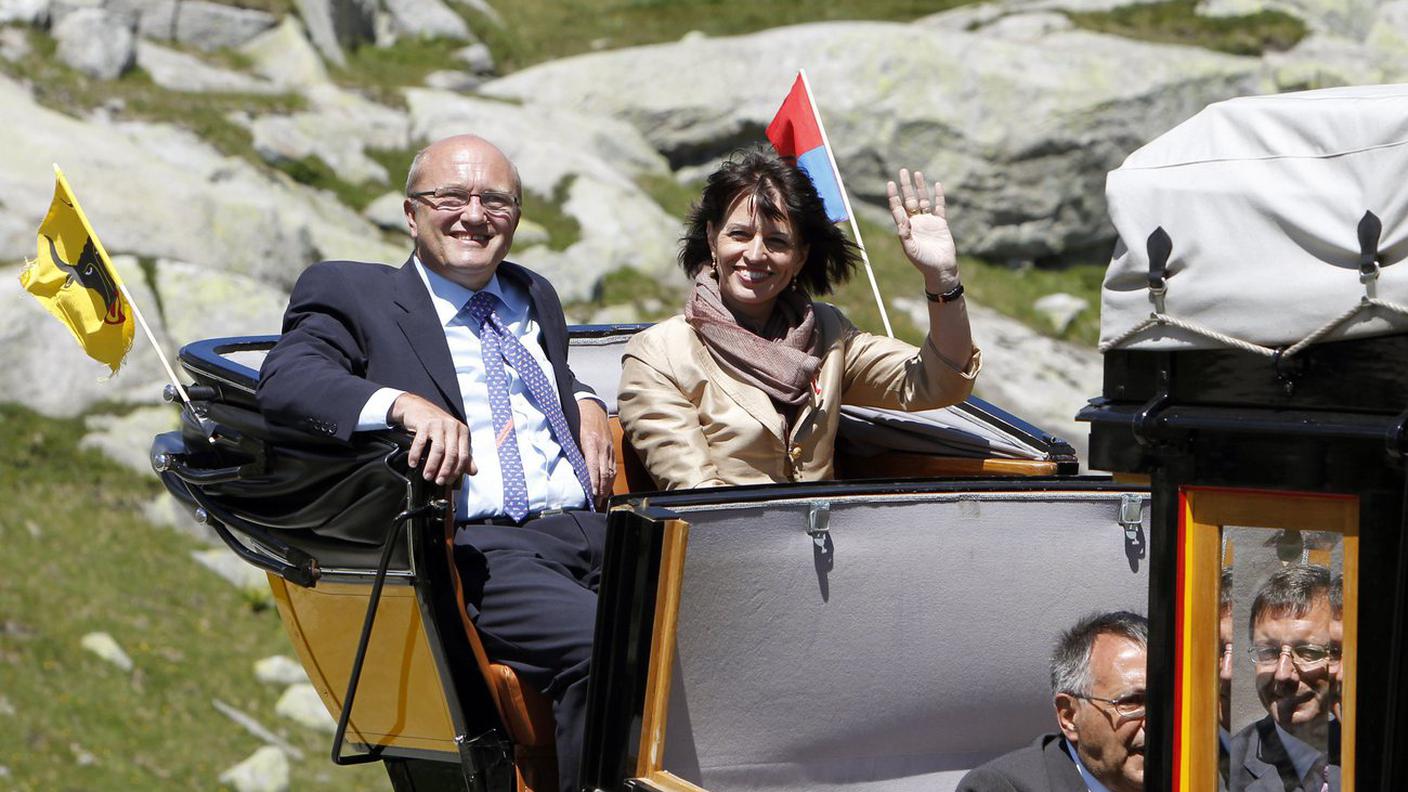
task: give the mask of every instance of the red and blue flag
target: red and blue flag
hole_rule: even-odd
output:
[[[799,168],[808,175],[824,203],[829,219],[834,223],[848,220],[848,215],[838,173],[828,149],[825,133],[812,103],[804,75],[799,74],[784,102],[767,128],[766,135],[779,156],[794,160]]]

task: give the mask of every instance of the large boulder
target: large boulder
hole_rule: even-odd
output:
[[[230,70],[212,66],[194,56],[147,41],[139,41],[136,48],[136,62],[151,78],[153,82],[165,89],[178,92],[270,94],[283,92],[283,87],[268,81]]]
[[[0,77],[0,114],[26,121],[0,128],[0,248],[18,256],[35,249],[35,232],[52,198],[53,175],[46,163],[61,162],[91,222],[159,337],[166,335],[142,269],[116,255],[126,253],[157,260],[154,273],[165,311],[180,334],[168,348],[198,337],[275,329],[278,301],[305,267],[321,258],[348,258],[395,263],[405,259],[406,246],[388,243],[376,227],[329,196],[296,184],[279,173],[271,177],[245,161],[224,156],[182,129],[158,124],[83,122],[38,105],[17,84]],[[73,415],[102,400],[138,402],[157,401],[165,376],[140,336],[123,369],[109,382],[101,382],[107,369],[83,356],[65,328],[18,288],[0,290],[0,399],[21,402],[50,414]],[[241,275],[223,292],[217,282],[223,275]],[[16,283],[18,267],[0,273],[0,281]],[[191,262],[189,266],[167,265],[163,259]]]
[[[1131,151],[1212,101],[1262,90],[1260,59],[1225,55],[1187,47],[1149,44],[1081,31],[1061,31],[1037,40],[1012,41],[954,30],[904,24],[847,22],[804,25],[721,39],[691,37],[681,42],[584,55],[543,64],[484,85],[482,93],[522,101],[529,112],[567,109],[608,114],[632,124],[677,167],[707,163],[740,144],[758,143],[800,68],[806,65],[836,156],[853,197],[883,203],[885,182],[901,167],[919,168],[945,183],[955,207],[955,229],[964,252],[999,258],[1030,258],[1102,245],[1113,238],[1104,214],[1103,177]]]
[[[40,25],[48,21],[49,17],[50,4],[49,0],[0,0],[0,24],[9,24]]]
[[[212,50],[239,46],[272,27],[278,22],[277,18],[267,12],[200,0],[182,0],[177,8],[173,38],[176,42],[202,50]]]
[[[0,268],[0,282],[9,286],[0,290],[0,402],[21,403],[45,415],[65,417],[77,416],[99,402],[126,403],[153,403],[158,401],[167,377],[140,330],[119,373],[110,376],[108,366],[86,356],[69,331],[18,285],[20,266]],[[139,307],[154,312],[148,319],[159,324],[151,291],[146,288],[135,259],[118,256],[113,262]],[[30,244],[13,250],[33,250],[33,228]]]
[[[265,160],[275,164],[315,156],[323,160],[345,181],[353,183],[372,182],[382,183],[403,178],[405,174],[388,174],[384,167],[366,155],[365,149],[399,150],[409,146],[409,121],[405,114],[329,84],[307,87],[304,94],[311,105],[308,110],[285,116],[262,116],[249,121],[254,147]]]
[[[1370,31],[1378,7],[1383,0],[1201,0],[1196,10],[1199,14],[1211,17],[1223,17],[1248,15],[1267,10],[1279,11],[1302,20],[1311,31],[1361,41]]]
[[[295,0],[295,5],[307,28],[309,38],[327,60],[338,65],[346,65],[345,49],[351,49],[374,40],[374,24],[377,3],[372,0]]]
[[[278,26],[252,39],[239,48],[240,53],[251,60],[253,71],[276,84],[291,89],[301,89],[330,83],[326,68],[317,50],[309,40],[302,25],[295,16],[287,16]]]
[[[396,34],[426,38],[440,38],[469,41],[474,39],[466,22],[441,0],[382,0],[393,21]]]
[[[564,251],[517,246],[512,258],[545,274],[566,300],[587,299],[605,273],[627,266],[649,273],[662,274],[671,268],[681,221],[666,214],[635,181],[641,176],[669,174],[665,160],[628,124],[579,112],[540,105],[523,107],[428,89],[408,89],[404,92],[411,117],[413,138],[426,141],[472,131],[498,144],[517,165],[525,190],[550,198],[566,183],[566,199],[559,208],[579,223],[581,239]]]
[[[47,163],[60,162],[109,252],[193,262],[210,269],[243,274],[287,290],[304,267],[321,258],[346,257],[400,261],[405,251],[391,250],[371,224],[332,198],[278,175],[271,176],[243,160],[225,156],[183,129],[163,124],[81,121],[36,104],[21,87],[0,77],[0,115],[27,120],[0,128],[0,199],[8,222],[0,223],[0,249],[32,250],[34,233],[52,197],[53,177]]]
[[[99,8],[78,10],[67,15],[54,26],[52,33],[56,43],[56,54],[63,63],[88,76],[102,80],[112,80],[131,69],[136,61],[136,37],[128,20]]]

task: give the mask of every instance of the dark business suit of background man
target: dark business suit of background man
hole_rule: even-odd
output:
[[[491,143],[469,135],[436,142],[419,154],[409,174],[405,212],[415,243],[414,257],[399,269],[354,262],[324,262],[307,269],[294,287],[281,338],[264,363],[257,397],[268,419],[346,440],[356,431],[400,425],[415,436],[408,456],[426,479],[445,485],[468,475],[457,498],[456,560],[465,579],[466,605],[493,660],[507,664],[554,701],[560,788],[576,789],[604,528],[603,515],[588,511],[594,497],[609,489],[614,467],[604,408],[576,381],[567,365],[568,338],[560,302],[546,279],[504,260],[518,221],[519,178],[511,162]],[[507,351],[515,344],[532,363]]]

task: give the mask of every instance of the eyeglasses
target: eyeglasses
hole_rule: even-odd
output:
[[[1141,719],[1146,715],[1146,700],[1143,692],[1129,694],[1113,699],[1087,695],[1072,694],[1077,698],[1108,703],[1120,717],[1121,721]]]
[[[1282,656],[1289,654],[1297,669],[1309,669],[1316,668],[1339,656],[1336,648],[1307,643],[1308,644],[1274,646],[1262,645],[1249,647],[1248,654],[1257,666],[1267,666],[1277,664]]]
[[[482,209],[485,213],[500,216],[510,215],[519,205],[519,199],[513,194],[494,191],[484,191],[473,193],[457,188],[438,188],[438,189],[410,193],[408,197],[421,199],[432,208],[438,211],[455,212],[463,211],[469,204],[472,198],[478,197]]]

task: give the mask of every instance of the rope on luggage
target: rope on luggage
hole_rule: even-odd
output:
[[[1278,350],[1231,336],[1165,313],[1155,312],[1142,322],[1114,339],[1100,344],[1097,349],[1103,353],[1121,347],[1131,339],[1142,334],[1152,328],[1160,326],[1176,328],[1204,337],[1228,347],[1268,357],[1275,357]],[[1298,342],[1284,348],[1280,355],[1284,359],[1290,358],[1317,342],[1341,325],[1367,311],[1377,309],[1408,318],[1408,306],[1374,298],[1364,297],[1359,303],[1323,325]]]
[[[1275,359],[1291,358],[1327,336],[1343,324],[1363,314],[1377,310],[1408,318],[1408,306],[1379,299],[1376,290],[1382,264],[1379,249],[1382,225],[1378,217],[1371,212],[1365,212],[1359,223],[1357,231],[1360,249],[1358,274],[1365,291],[1359,302],[1297,342],[1279,349],[1244,340],[1168,314],[1165,309],[1165,298],[1169,276],[1168,264],[1173,248],[1172,240],[1162,227],[1156,228],[1146,241],[1149,270],[1149,296],[1155,308],[1147,319],[1115,338],[1098,346],[1099,351],[1103,353],[1119,348],[1134,338],[1155,327],[1171,327],[1212,340],[1224,346]]]

